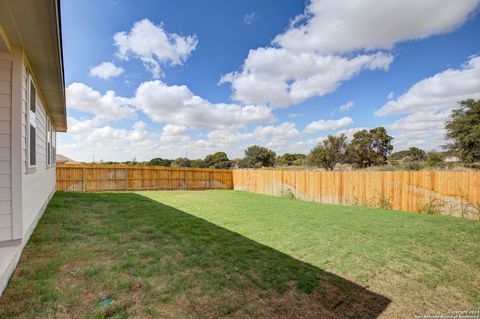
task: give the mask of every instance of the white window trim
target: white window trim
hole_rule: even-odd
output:
[[[30,125],[31,127],[30,116],[31,86],[32,84],[37,92],[37,88],[34,82],[33,78],[27,69],[27,79],[26,88],[27,92],[26,103],[26,146],[25,144],[26,150],[26,173],[32,173],[36,171],[37,163],[38,161],[37,154],[35,154],[35,164],[32,165],[30,162],[30,147],[31,143],[30,138]],[[37,113],[37,96],[35,96],[35,114]],[[35,116],[35,128],[37,128],[36,117],[38,116]],[[37,131],[34,139],[36,139],[35,143],[37,143]],[[35,146],[35,152],[37,152],[37,148]]]
[[[52,159],[52,125],[48,114],[45,116],[47,117],[46,124],[46,140],[45,144],[46,150],[46,168],[48,169],[52,167],[53,166]]]
[[[51,154],[52,158],[51,161],[51,165],[52,167],[56,167],[56,140],[57,142],[56,136],[56,132],[53,128],[53,126],[51,126],[51,131],[52,135],[51,142]]]

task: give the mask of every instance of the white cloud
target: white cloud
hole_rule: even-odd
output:
[[[116,128],[109,125],[99,126],[93,124],[86,128],[90,122],[86,120],[71,119],[75,123],[82,123],[83,130],[74,130],[60,136],[59,152],[77,160],[90,161],[94,155],[96,160],[115,161],[123,161],[135,158],[140,161],[147,160],[157,157],[175,158],[187,154],[191,158],[203,158],[207,155],[219,151],[225,151],[230,158],[242,157],[245,147],[254,144],[259,144],[273,149],[279,153],[293,150],[304,151],[295,142],[302,134],[295,128],[295,124],[286,122],[278,125],[257,126],[251,129],[227,127],[211,130],[200,139],[195,139],[195,132],[189,130],[186,126],[169,124],[164,126],[160,132],[149,131],[145,123],[140,121],[133,124],[131,128]],[[305,151],[311,146],[305,144]],[[68,141],[67,136],[75,142]]]
[[[401,119],[396,121],[393,124],[386,126],[390,133],[394,138],[393,143],[396,149],[406,149],[413,146],[422,147],[428,150],[433,149],[439,149],[441,145],[445,144],[445,122],[448,118],[450,114],[450,110],[444,111],[430,111],[413,113]]]
[[[354,107],[354,102],[352,101],[350,101],[346,103],[341,105],[339,108],[339,111],[343,112],[347,112],[349,110]]]
[[[285,33],[278,35],[270,45],[250,51],[240,70],[223,76],[219,83],[230,83],[233,91],[232,97],[241,103],[212,103],[194,94],[185,85],[168,85],[160,81],[143,82],[131,98],[120,97],[112,90],[103,94],[81,83],[72,83],[67,89],[67,106],[92,114],[91,118],[69,118],[70,129],[65,142],[59,142],[59,152],[78,160],[91,160],[92,154],[98,159],[121,161],[133,159],[146,160],[155,157],[175,158],[188,152],[190,158],[201,158],[216,151],[226,151],[230,157],[242,156],[246,146],[256,143],[272,148],[278,153],[289,151],[306,152],[326,137],[306,134],[331,130],[336,134],[346,133],[349,137],[362,128],[348,128],[354,121],[349,117],[333,120],[320,120],[308,124],[303,132],[299,132],[294,123],[267,124],[274,121],[271,107],[287,107],[317,96],[321,96],[334,92],[342,83],[367,70],[388,70],[394,58],[388,51],[367,51],[391,49],[395,43],[410,39],[419,39],[451,31],[465,21],[479,0],[451,1],[447,0],[403,1],[386,1],[376,0],[354,1],[311,0],[305,14],[294,19]],[[391,95],[376,115],[408,114],[387,127],[397,147],[439,145],[444,135],[443,123],[457,101],[465,97],[480,98],[479,72],[480,58],[473,57],[461,68],[447,70],[418,83],[401,96]],[[199,43],[195,35],[184,36],[167,32],[163,26],[145,19],[135,23],[131,29],[113,35],[119,59],[138,58],[155,77],[160,77],[167,66],[183,65]],[[144,122],[138,121],[126,128],[113,127],[112,121],[123,118],[133,118],[140,109],[154,121],[166,124],[158,132],[149,130]],[[91,75],[106,78],[121,74],[121,69],[109,61],[91,69]],[[251,23],[257,15],[245,15],[245,23]],[[341,112],[351,108],[350,102],[340,107]],[[288,118],[295,118],[302,115],[290,113]],[[209,131],[199,133],[198,129]]]
[[[145,123],[138,121],[133,124],[131,129],[115,128],[110,126],[106,126],[94,128],[80,134],[69,131],[68,136],[74,140],[74,142],[59,142],[59,153],[65,154],[73,159],[77,160],[90,161],[93,156],[98,160],[124,161],[136,158],[150,159],[157,151],[160,146],[158,135],[147,130]]]
[[[257,12],[253,12],[245,14],[243,22],[247,25],[251,25],[258,17],[256,13]]]
[[[247,103],[260,104],[269,104],[275,107],[287,107],[291,105],[300,103],[311,97],[324,95],[335,91],[342,82],[350,79],[363,70],[387,70],[393,59],[391,55],[383,53],[379,53],[368,55],[360,55],[350,58],[332,55],[323,56],[313,52],[305,52],[297,55],[285,49],[269,47],[250,50],[241,72],[233,72],[225,75],[221,78],[220,83],[231,83],[234,92],[233,99]]]
[[[442,112],[437,112],[433,113],[429,112],[417,112],[409,115],[393,123],[389,128],[399,131],[408,131],[413,133],[411,134],[417,134],[423,132],[430,132],[433,130],[444,131],[444,123],[448,118],[451,112],[447,111]]]
[[[233,126],[239,127],[250,123],[270,121],[274,119],[270,108],[263,106],[251,105],[243,106],[235,104],[213,104],[202,98],[193,94],[188,87],[183,85],[179,86],[175,85],[169,86],[158,80],[142,83],[138,88],[134,99],[135,105],[155,121],[160,122],[179,125],[185,125],[195,129],[212,129]]]
[[[208,139],[205,143],[206,143],[208,148],[218,150],[226,150],[230,153],[235,153],[240,154],[239,150],[235,151],[235,147],[241,147],[242,143],[246,141],[252,141],[255,137],[253,132],[242,132],[237,129],[227,128],[222,129],[218,129],[209,131],[207,135]]]
[[[74,117],[70,116],[68,116],[68,133],[72,134],[73,135],[79,135],[90,131],[96,127],[102,125],[105,121],[99,117],[95,117],[91,119],[78,119]]]
[[[135,110],[129,106],[131,103],[130,99],[117,96],[115,92],[111,90],[107,91],[104,95],[88,86],[82,83],[75,82],[66,87],[66,101],[67,107],[94,114],[100,118],[112,120],[115,119],[130,118],[135,116]]]
[[[187,127],[183,125],[176,125],[168,124],[163,127],[163,134],[170,135],[177,135],[185,133],[187,131]]]
[[[287,150],[294,145],[293,141],[301,137],[301,133],[296,128],[294,123],[285,122],[276,126],[272,125],[258,126],[250,131],[243,131],[236,129],[229,128],[214,130],[208,133],[208,139],[203,142],[203,147],[216,151],[221,150],[225,151],[233,157],[243,156],[243,152],[246,147],[255,144],[259,144],[265,146],[274,150],[278,153]]]
[[[322,141],[326,137],[322,136],[306,139],[305,135],[297,129],[294,123],[286,122],[276,125],[261,125],[251,128],[242,128],[226,127],[213,129],[204,134],[197,134],[196,131],[189,130],[187,126],[167,124],[158,132],[150,131],[144,122],[138,121],[129,128],[116,128],[109,125],[93,123],[89,120],[68,119],[76,125],[80,126],[84,129],[69,131],[66,135],[73,139],[74,143],[65,140],[65,135],[60,135],[59,152],[77,160],[90,161],[94,155],[97,160],[125,161],[134,158],[140,161],[147,160],[155,157],[174,158],[187,154],[191,158],[203,158],[207,155],[219,151],[225,151],[230,158],[242,157],[246,147],[255,144],[262,145],[272,149],[279,154],[287,152],[297,152],[308,153],[312,147]],[[347,131],[349,135],[353,134],[353,128],[332,133],[337,135]]]
[[[182,36],[175,33],[167,33],[163,25],[156,25],[146,18],[135,23],[130,31],[117,32],[114,36],[114,44],[118,47],[117,56],[123,59],[128,59],[130,55],[138,58],[142,61],[150,72],[157,78],[162,75],[162,66],[167,65],[175,66],[183,64],[197,46],[198,41],[196,36]]]
[[[90,69],[90,73],[89,71],[90,76],[94,76],[103,79],[107,79],[111,77],[115,77],[121,75],[124,71],[123,67],[119,67],[115,66],[112,62],[104,62]]]
[[[353,124],[353,120],[349,117],[343,117],[343,118],[336,120],[320,120],[309,123],[306,127],[304,131],[305,133],[309,134],[321,131],[332,130],[343,128],[349,126]]]
[[[292,141],[301,138],[301,134],[296,128],[294,123],[285,122],[278,125],[274,125],[258,126],[249,131],[229,128],[221,129],[210,131],[207,135],[208,139],[203,141],[202,147],[216,151],[220,150],[225,151],[232,157],[242,157],[245,148],[250,145],[257,144],[270,148],[279,153],[287,151],[291,148],[298,149]]]
[[[225,151],[233,155],[241,155],[243,148],[238,142],[253,137],[253,133],[244,134],[237,131],[225,129],[222,135],[221,130],[210,131],[206,140],[195,140],[188,134],[186,126],[176,125],[165,125],[161,132],[148,131],[145,123],[138,121],[133,124],[131,128],[117,128],[107,125],[100,127],[93,127],[81,131],[75,130],[59,135],[58,152],[78,161],[91,161],[93,157],[97,160],[112,161],[126,161],[135,158],[139,161],[149,160],[154,157],[175,158],[183,156],[188,152],[189,158],[203,158],[208,154],[218,151]]]
[[[378,116],[387,116],[395,114],[418,112],[419,111],[434,111],[438,109],[444,110],[454,107],[458,101],[468,98],[480,99],[480,57],[476,56],[469,59],[466,64],[457,69],[450,68],[433,76],[420,81],[411,87],[408,91],[397,98],[390,100],[377,111],[374,114]]]
[[[448,32],[463,23],[477,6],[479,0],[452,1],[448,0],[430,0],[420,1],[414,0],[394,1],[372,0],[359,1],[355,0],[338,1],[334,0],[311,0],[304,14],[293,19],[287,31],[276,36],[270,46],[255,49],[250,51],[240,71],[226,74],[221,78],[220,83],[231,83],[234,99],[245,103],[266,104],[276,107],[286,107],[300,103],[312,97],[325,95],[334,92],[342,82],[346,81],[365,70],[387,70],[393,60],[393,56],[386,52],[358,53],[365,50],[392,49],[394,44],[404,40],[425,38],[432,35]]]
[[[267,106],[230,104],[219,103],[214,104],[193,94],[186,86],[169,86],[158,80],[143,83],[137,88],[136,95],[132,98],[118,97],[114,91],[108,91],[103,95],[99,92],[82,83],[72,83],[67,88],[67,107],[90,113],[96,116],[95,123],[99,121],[113,120],[136,117],[134,106],[148,115],[153,121],[180,126],[187,126],[194,129],[216,129],[229,126],[238,127],[253,123],[274,121],[271,109]],[[81,125],[87,125],[86,121]]]
[[[298,149],[302,149],[305,150],[305,154],[309,152],[309,150],[320,143],[322,143],[325,138],[326,140],[327,136],[316,136],[318,137],[311,138],[307,140],[297,142],[293,145]]]
[[[252,133],[239,132],[239,130],[235,129],[227,128],[223,128],[225,129],[218,129],[209,131],[207,135],[209,141],[220,142],[234,143],[236,142],[254,138],[254,134]]]
[[[285,149],[289,142],[294,139],[300,137],[300,132],[296,128],[294,123],[285,122],[277,126],[270,125],[266,126],[259,126],[255,128],[254,133],[255,138],[260,141],[268,147],[276,149]]]
[[[480,99],[480,57],[471,57],[465,64],[458,68],[450,68],[418,82],[411,87],[403,94],[396,98],[391,97],[374,115],[381,116],[389,116],[399,114],[409,114],[387,126],[395,138],[393,142],[397,149],[407,148],[411,146],[419,146],[428,149],[434,149],[445,143],[445,122],[448,118],[452,109],[457,107],[457,102],[467,98]]]
[[[360,49],[372,50],[377,49],[391,49],[395,43],[406,40],[415,39],[422,39],[432,35],[445,33],[453,30],[464,22],[475,9],[480,1],[476,0],[464,0],[460,1],[444,0],[394,0],[390,1],[378,0],[346,0],[342,1],[332,0],[312,0],[303,15],[296,17],[288,30],[274,39],[274,43],[293,52],[303,52],[312,50],[323,53],[349,52]]]
[[[168,124],[163,127],[163,129],[160,138],[161,142],[178,143],[185,143],[191,140],[190,136],[186,135],[187,131],[188,130],[186,126],[180,125],[176,125]]]

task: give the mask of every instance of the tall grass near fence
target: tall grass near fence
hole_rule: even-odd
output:
[[[354,205],[432,214],[451,215],[471,219],[480,219],[480,173],[476,172],[418,171],[386,171],[332,172],[268,170],[233,170],[233,181],[234,189],[277,196],[284,196],[289,193],[292,198],[315,201],[323,203]]]

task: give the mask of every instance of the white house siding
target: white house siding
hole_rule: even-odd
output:
[[[23,50],[16,50],[11,54],[0,53],[0,297],[20,258],[22,251],[55,190],[56,174],[54,165],[47,167],[47,134],[46,130],[48,114],[39,95],[41,95],[37,85],[36,110],[36,168],[27,168],[27,115],[29,111],[27,88],[29,84],[27,65],[24,61]],[[56,144],[55,134],[51,143]]]
[[[34,228],[55,190],[56,180],[55,166],[51,165],[47,168],[47,137],[46,133],[47,129],[47,121],[48,115],[41,99],[37,93],[36,104],[36,164],[35,168],[27,169],[27,116],[29,108],[27,90],[29,84],[27,68],[23,67],[22,92],[23,113],[22,118],[22,147],[23,177],[22,181],[23,213],[23,233],[26,238]],[[37,85],[37,92],[40,92]],[[52,142],[55,143],[55,137]]]
[[[12,103],[12,61],[4,57],[0,57],[0,241],[8,240],[12,240],[12,201],[11,178],[11,125]]]

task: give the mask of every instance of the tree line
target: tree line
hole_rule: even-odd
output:
[[[393,138],[387,134],[386,129],[382,127],[369,130],[362,130],[355,133],[350,143],[347,143],[347,139],[346,135],[342,134],[338,136],[331,135],[316,146],[308,154],[294,153],[286,153],[278,157],[276,152],[266,147],[258,145],[254,145],[250,146],[244,150],[244,157],[230,160],[225,152],[218,152],[208,155],[203,159],[190,159],[185,157],[181,157],[176,159],[154,158],[147,162],[140,163],[132,161],[125,164],[138,164],[152,166],[179,167],[206,168],[224,169],[237,168],[255,168],[287,166],[306,166],[321,167],[327,170],[333,170],[338,163],[347,163],[352,165],[357,168],[363,168],[382,165],[386,163],[387,157],[393,149],[392,142]]]
[[[385,165],[388,161],[395,162],[401,161],[410,163],[412,169],[416,169],[419,162],[424,162],[432,166],[442,164],[446,155],[453,155],[458,156],[466,163],[480,162],[480,100],[469,99],[459,102],[459,108],[453,110],[445,126],[447,132],[446,137],[451,143],[442,146],[446,151],[442,153],[435,151],[426,152],[420,148],[412,147],[392,154],[393,148],[393,137],[389,135],[384,127],[379,127],[371,129],[364,129],[354,133],[352,139],[348,143],[346,134],[330,135],[313,148],[308,154],[294,153],[288,153],[278,156],[274,151],[263,146],[255,145],[250,146],[244,150],[244,157],[230,160],[225,152],[218,152],[208,155],[203,159],[191,159],[184,157],[174,159],[154,158],[147,162],[139,163],[135,161],[124,162],[128,164],[136,164],[156,166],[228,169],[233,168],[257,168],[279,166],[307,166],[320,167],[330,171],[334,169],[339,163],[351,165],[355,168],[365,168]]]

